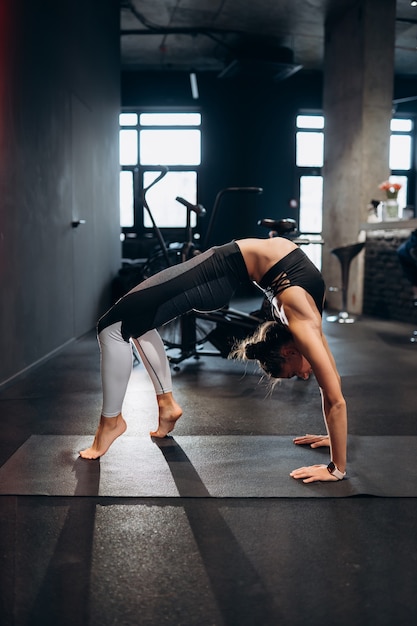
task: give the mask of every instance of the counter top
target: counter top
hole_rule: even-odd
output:
[[[412,230],[417,229],[417,218],[413,218],[415,219],[404,220],[372,222],[362,223],[360,226],[360,230],[370,231],[391,230]]]

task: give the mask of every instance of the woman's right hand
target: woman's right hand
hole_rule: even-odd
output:
[[[330,441],[328,435],[322,435],[306,434],[305,436],[301,436],[293,439],[293,443],[297,445],[308,445],[312,448],[325,447],[330,447]]]

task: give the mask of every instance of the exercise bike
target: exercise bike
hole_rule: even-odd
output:
[[[252,334],[263,320],[254,315],[226,306],[219,310],[208,313],[193,311],[178,318],[158,329],[166,347],[168,359],[173,365],[175,370],[179,370],[179,364],[185,360],[191,358],[198,359],[204,356],[214,356],[227,358],[236,341]],[[201,204],[193,204],[181,197],[176,197],[177,201],[185,206],[187,212],[186,223],[186,242],[181,245],[181,252],[178,258],[179,262],[183,262],[199,254],[208,247],[221,202],[225,195],[239,193],[260,194],[263,190],[259,187],[229,187],[221,190],[217,193],[211,214],[210,221],[201,248],[194,243],[193,230],[191,226],[191,216],[194,211],[201,218],[207,213]],[[153,220],[154,228],[158,228]],[[210,349],[206,344],[212,345]]]

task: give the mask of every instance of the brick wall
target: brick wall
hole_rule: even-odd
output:
[[[412,304],[412,293],[409,281],[403,276],[396,252],[397,248],[409,237],[409,231],[403,230],[394,230],[390,231],[368,231],[365,252],[365,268],[363,313],[369,315],[385,319],[389,319],[407,322],[417,325],[417,310]]]

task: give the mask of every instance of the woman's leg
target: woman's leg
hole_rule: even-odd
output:
[[[156,331],[149,331],[193,309],[209,311],[219,309],[230,301],[237,286],[248,278],[245,262],[236,243],[231,243],[208,251],[182,264],[167,269],[141,283],[117,302],[98,322],[99,338],[102,355],[103,408],[99,427],[93,445],[80,454],[86,458],[97,458],[105,453],[113,441],[127,428],[121,413],[121,409],[132,367],[132,355],[128,337],[137,337],[135,343],[155,386],[159,409],[159,427],[151,434],[157,437],[164,437],[173,429],[176,421],[181,415],[181,409],[172,396],[169,368],[162,342]]]
[[[98,336],[101,355],[101,372],[103,396],[103,403],[100,421],[92,446],[80,452],[81,457],[89,459],[96,459],[103,456],[115,439],[126,431],[126,423],[121,414],[122,406],[132,368],[132,346],[121,337],[121,323],[118,322],[102,330]]]
[[[173,398],[171,374],[169,364],[161,337],[156,330],[152,330],[133,340],[141,358],[142,362],[150,377],[154,387],[157,399],[158,407],[158,427],[156,431],[151,431],[151,436],[163,438],[174,429],[176,421],[182,416],[182,409]]]

